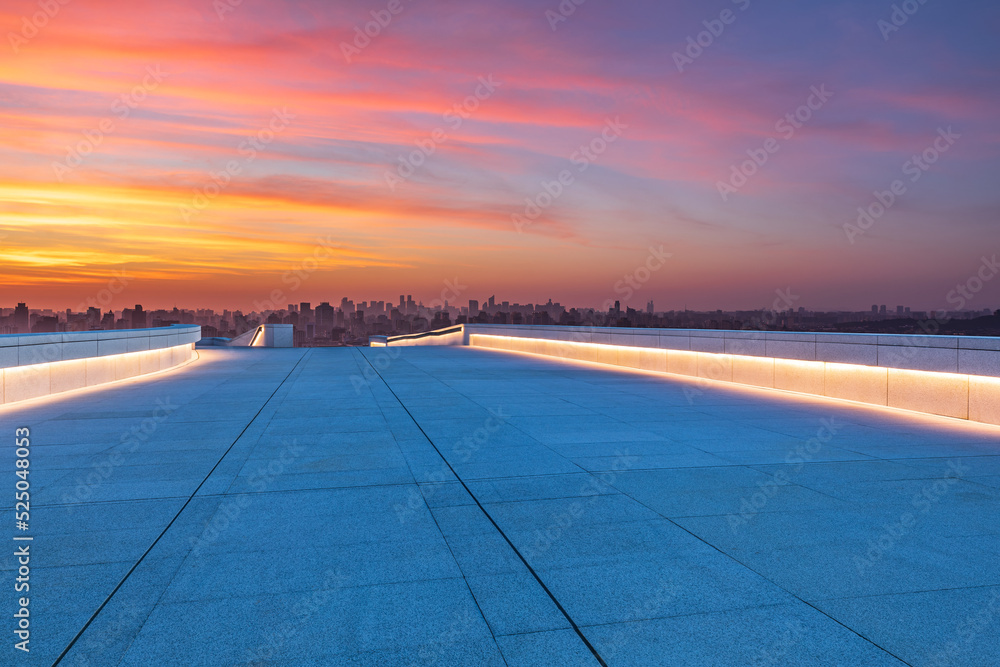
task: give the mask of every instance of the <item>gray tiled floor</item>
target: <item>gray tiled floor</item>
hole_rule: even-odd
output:
[[[608,665],[992,665],[1000,651],[1000,466],[999,429],[816,399],[465,348],[409,348],[389,353],[376,350],[207,350],[185,369],[114,386],[0,409],[0,431],[32,427],[32,649],[28,664],[49,665],[72,643],[63,665],[597,665],[589,643]],[[13,481],[13,455],[0,460],[0,473]],[[7,555],[0,563],[9,579],[14,560]],[[366,356],[380,370],[385,382],[373,377]],[[10,594],[0,612],[12,613]]]

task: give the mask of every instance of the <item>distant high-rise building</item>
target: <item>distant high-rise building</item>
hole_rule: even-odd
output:
[[[469,302],[469,316],[472,317],[476,315],[480,312],[479,308],[479,304],[478,300],[470,299]]]
[[[904,310],[904,306],[897,306],[896,313],[897,311],[897,315],[903,315],[905,311]]]
[[[14,326],[18,333],[26,334],[30,333],[29,310],[25,302],[19,302],[15,308],[13,316]]]
[[[879,308],[879,314],[883,316],[887,314],[887,306],[883,304]]]
[[[143,309],[141,305],[137,304],[132,312],[131,321],[131,328],[136,329],[147,328],[147,314]]]
[[[329,331],[334,326],[336,309],[327,302],[322,302],[315,308],[316,326],[317,333],[323,330]]]
[[[653,315],[654,311],[654,302],[651,300],[647,302],[646,310],[647,314]]]
[[[872,305],[871,310],[871,311],[873,314],[877,314],[878,312],[878,306],[876,305]]]
[[[31,332],[34,333],[54,333],[60,331],[58,316],[39,316],[36,320]]]

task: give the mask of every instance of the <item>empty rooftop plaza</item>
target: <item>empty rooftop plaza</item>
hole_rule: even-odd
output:
[[[4,433],[31,428],[30,654],[13,649],[15,559],[9,546],[3,560],[7,638],[2,664],[61,665],[886,665],[1000,665],[1000,426],[769,389],[477,347],[418,347],[297,349],[211,348],[153,374],[0,406]],[[10,489],[16,482],[12,445],[0,465]],[[14,493],[3,502],[12,534]]]

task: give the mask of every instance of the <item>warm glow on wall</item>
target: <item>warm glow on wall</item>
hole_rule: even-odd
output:
[[[1000,425],[1000,378],[951,373],[907,370],[817,361],[796,360],[676,350],[640,348],[583,342],[550,340],[472,333],[469,337],[471,346],[554,357],[570,360],[616,366],[649,372],[663,373],[793,392]]]
[[[69,391],[108,384],[175,368],[189,362],[197,356],[192,343],[166,348],[78,359],[9,367],[0,369],[0,404],[7,405],[27,400],[40,398]]]

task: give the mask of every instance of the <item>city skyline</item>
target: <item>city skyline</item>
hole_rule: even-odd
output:
[[[399,301],[355,301],[345,297],[339,300],[282,304],[258,303],[254,311],[202,309],[146,309],[140,304],[115,310],[96,307],[59,310],[30,308],[22,301],[13,309],[0,307],[0,334],[48,333],[153,328],[197,324],[206,340],[223,339],[227,345],[263,324],[292,325],[292,342],[298,346],[367,346],[371,336],[392,336],[446,329],[460,324],[497,324],[565,326],[780,331],[803,331],[852,333],[1000,335],[1000,310],[986,309],[927,312],[900,305],[893,308],[875,303],[866,311],[818,311],[795,305],[795,294],[780,294],[770,308],[754,310],[671,311],[657,310],[653,301],[648,301],[643,309],[636,309],[615,301],[600,309],[564,305],[550,300],[543,304],[521,304],[491,297],[485,300],[469,299],[468,305],[438,301],[427,304],[413,300],[412,295],[400,295]]]
[[[432,312],[449,308],[454,311],[471,311],[471,303],[480,304],[484,307],[493,298],[496,307],[530,307],[539,308],[547,304],[572,309],[605,312],[616,305],[623,311],[630,309],[646,313],[656,301],[652,299],[627,301],[620,298],[611,298],[600,304],[565,303],[558,299],[549,298],[536,302],[529,300],[523,302],[499,296],[494,293],[488,298],[467,297],[464,293],[457,298],[418,299],[411,294],[402,294],[394,298],[369,299],[344,296],[338,299],[333,297],[303,300],[253,300],[248,307],[232,305],[196,306],[176,302],[168,306],[142,300],[133,305],[126,297],[107,301],[91,297],[73,306],[29,305],[30,310],[57,313],[84,313],[89,309],[96,308],[102,312],[120,313],[140,304],[147,312],[179,310],[194,312],[200,311],[261,313],[282,311],[295,312],[301,304],[314,306],[325,303],[339,309],[345,301],[359,309],[368,304],[384,306],[378,312],[385,312],[406,304]],[[654,306],[655,312],[694,312],[703,313],[726,312],[815,312],[866,313],[870,311],[885,314],[909,315],[913,313],[967,313],[994,312],[1000,303],[995,300],[983,299],[976,303],[975,293],[965,292],[971,298],[962,298],[957,290],[948,294],[960,299],[961,307],[922,309],[905,304],[879,303],[851,308],[829,308],[817,307],[801,301],[801,296],[790,290],[775,290],[772,303],[743,308],[678,308]],[[14,309],[14,305],[0,304],[0,313]],[[16,299],[18,307],[28,302]]]
[[[76,304],[103,289],[121,270],[132,276],[129,302],[245,307],[279,289],[318,302],[329,289],[383,299],[401,286],[428,302],[456,277],[473,292],[503,291],[512,300],[595,304],[621,297],[614,285],[665,253],[630,306],[651,299],[671,309],[757,308],[770,303],[774,290],[791,288],[815,309],[855,309],[872,300],[927,310],[950,307],[947,296],[995,255],[998,90],[998,7],[992,3],[802,3],[779,7],[756,2],[504,3],[347,2],[338,4],[183,0],[166,12],[158,2],[9,3],[0,10],[7,52],[0,62],[0,114],[10,134],[0,149],[0,292],[22,301]],[[978,300],[996,300],[996,282]]]

